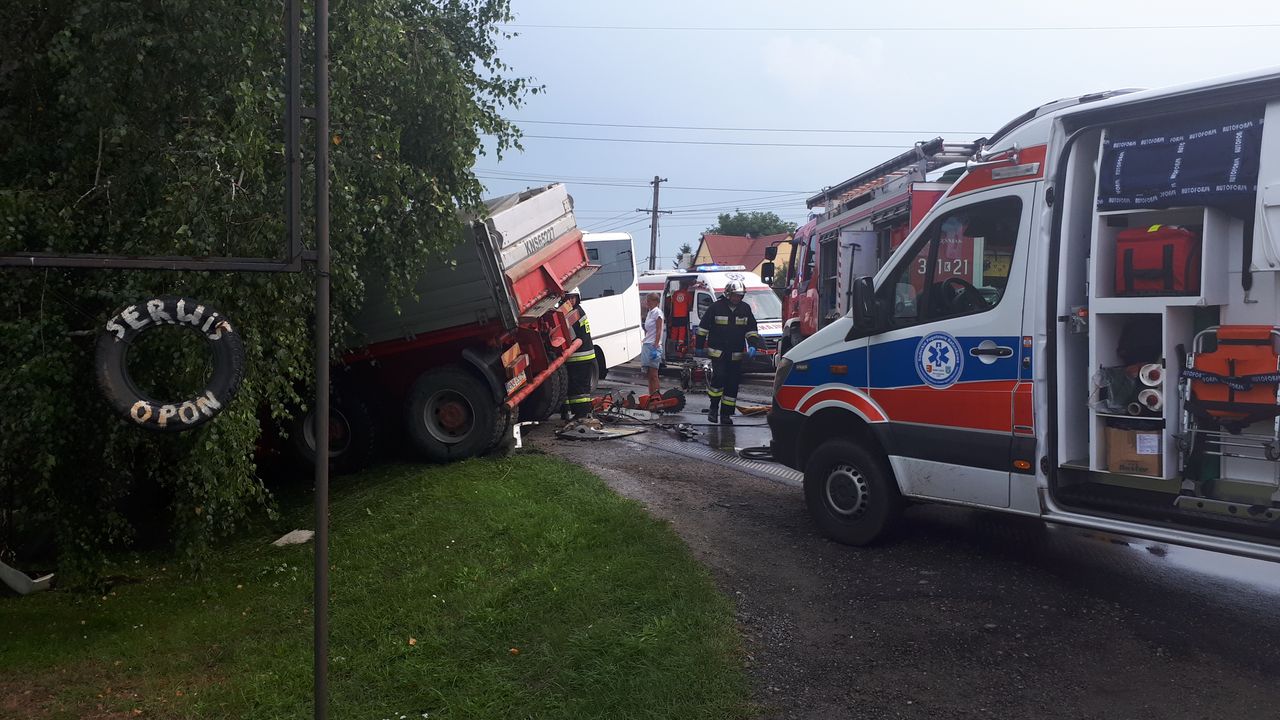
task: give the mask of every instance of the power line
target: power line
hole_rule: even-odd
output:
[[[556,179],[565,180],[607,182],[636,183],[647,185],[648,181],[640,178],[612,177],[565,175],[556,177]],[[473,169],[477,171],[493,173],[503,175],[516,175],[520,176],[533,175],[545,175],[545,173],[529,172],[524,172],[516,170],[509,170],[498,168],[482,168],[478,167]]]
[[[609,138],[574,136],[536,135],[523,134],[520,139],[539,139],[581,141],[612,142],[652,144],[681,145],[761,146],[782,147],[892,149],[900,150],[904,148],[903,144],[835,144],[813,143],[785,143],[763,142],[728,141],[663,140],[655,139],[621,138]]]
[[[730,201],[751,202],[769,200],[778,200],[784,198],[793,198],[803,196],[807,196],[811,193],[805,192],[790,192],[745,198],[741,198],[683,205],[672,205],[667,207],[671,209],[687,209],[714,206],[718,206]]]
[[[649,181],[639,181],[636,185],[613,183],[577,181],[572,181],[565,179],[569,176],[557,176],[553,175],[514,177],[493,177],[476,172],[477,177],[495,180],[549,182],[564,181],[568,183],[579,185],[646,188]],[[817,190],[792,190],[758,189],[711,187],[681,186],[674,186],[666,185],[667,189],[698,191],[747,192],[799,194],[813,194]],[[478,167],[478,171],[491,172],[493,171]]]
[[[811,194],[807,193],[791,193],[753,197],[737,198],[730,198],[718,201],[683,205],[670,205],[665,207],[677,212],[689,212],[701,209],[712,210],[732,204],[742,204],[762,202],[768,200],[773,201],[768,204],[786,204],[786,199],[799,199]],[[595,213],[606,214],[619,211],[613,210],[582,211],[587,214]]]
[[[505,29],[540,29],[585,30],[688,32],[767,32],[771,33],[792,32],[836,33],[909,32],[1069,32],[1149,30],[1154,31],[1265,29],[1280,28],[1280,23],[1251,23],[1243,24],[1142,25],[1044,26],[995,27],[989,26],[958,27],[954,26],[899,27],[891,26],[853,27],[789,27],[725,26],[626,26],[604,25],[530,24],[500,24]]]
[[[957,135],[969,135],[978,136],[985,133],[973,131],[932,131],[898,130],[848,129],[817,129],[701,126],[681,125],[662,125],[560,121],[532,120],[517,120],[516,123],[597,127],[644,129],[687,130],[753,132],[817,133],[874,134],[908,134],[918,136]]]
[[[613,222],[621,218],[634,212],[633,210],[628,210],[604,219],[590,222],[591,225],[604,225],[608,223]]]

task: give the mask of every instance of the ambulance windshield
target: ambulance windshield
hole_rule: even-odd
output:
[[[781,302],[777,296],[772,290],[762,289],[750,289],[745,293],[744,300],[750,307],[757,321],[774,320],[782,319],[782,307]]]

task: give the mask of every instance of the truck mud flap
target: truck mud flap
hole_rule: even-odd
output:
[[[463,358],[478,370],[492,392],[495,402],[502,402],[505,398],[505,393],[502,386],[491,367],[498,362],[498,355],[494,352],[491,358],[487,360],[470,347],[462,351]]]

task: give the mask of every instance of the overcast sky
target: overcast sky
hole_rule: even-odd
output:
[[[563,179],[575,198],[580,226],[590,230],[622,229],[636,236],[637,262],[646,267],[650,221],[635,209],[650,206],[652,176],[665,177],[659,207],[676,211],[660,218],[659,267],[668,267],[681,242],[693,243],[720,211],[767,209],[798,223],[806,218],[804,198],[935,136],[958,142],[989,134],[1014,116],[1049,100],[1114,88],[1159,87],[1280,64],[1280,2],[1113,1],[1054,5],[1021,1],[821,2],[814,0],[650,0],[644,4],[609,0],[512,0],[517,37],[503,42],[501,56],[517,74],[531,76],[547,90],[510,115],[525,132],[524,149],[497,162],[492,155],[479,158],[476,169],[493,195]],[[610,127],[606,124],[799,130],[803,132]],[[658,143],[549,139],[536,136],[663,141]],[[788,143],[828,147],[709,144],[696,143]],[[1152,26],[1202,26],[1192,29],[1156,29]]]

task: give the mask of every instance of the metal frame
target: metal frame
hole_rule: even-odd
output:
[[[1202,428],[1195,412],[1186,406],[1191,399],[1193,379],[1184,377],[1179,380],[1179,393],[1184,404],[1181,429],[1183,433],[1180,464],[1184,472],[1196,446],[1196,436],[1202,437],[1204,455],[1271,462],[1277,462],[1276,454],[1280,452],[1280,415],[1271,419],[1272,435],[1233,433],[1221,430],[1211,430]],[[1187,367],[1193,370],[1196,357],[1203,352],[1205,339],[1210,336],[1216,336],[1220,326],[1214,326],[1198,332],[1192,341],[1192,351],[1187,360]],[[1239,482],[1276,488],[1280,497],[1280,488],[1276,482],[1233,478]],[[1273,345],[1280,340],[1280,331],[1273,328],[1271,334]],[[1277,384],[1276,402],[1280,405],[1280,384]],[[1184,489],[1196,490],[1194,485],[1187,487],[1184,480]]]
[[[286,97],[285,120],[286,187],[285,198],[286,230],[286,253],[284,258],[263,258],[164,256],[133,256],[102,254],[0,253],[0,267],[245,272],[302,272],[304,261],[315,263],[316,275],[314,355],[316,379],[315,436],[327,439],[329,431],[330,254],[329,237],[329,107],[328,62],[329,0],[315,0],[315,108],[303,108],[301,101],[301,0],[285,0]],[[328,601],[328,463],[315,462],[314,643],[314,717],[319,720],[327,719]],[[301,236],[301,124],[304,117],[314,120],[316,173],[315,186],[315,253],[304,251]]]

